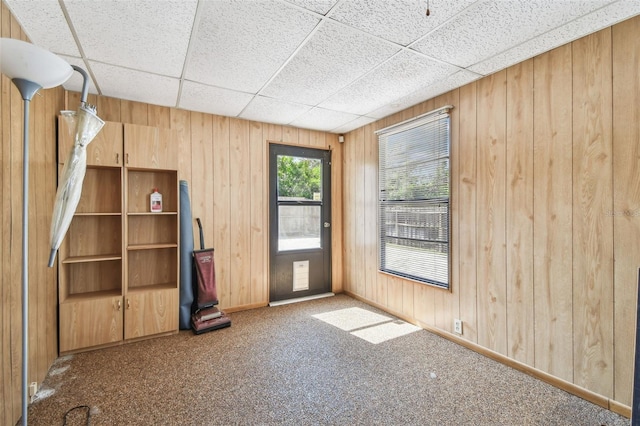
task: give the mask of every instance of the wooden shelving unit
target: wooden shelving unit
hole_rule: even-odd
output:
[[[100,134],[88,147],[87,167],[81,200],[59,253],[60,353],[68,353],[91,348],[121,343],[127,340],[178,331],[179,222],[178,182],[175,145],[169,142],[175,139],[175,132],[149,127],[107,122]],[[65,121],[60,119],[59,136],[59,159],[63,162],[72,143]],[[149,195],[155,187],[163,194],[163,213],[150,213]],[[126,150],[130,146],[135,146],[136,150]]]

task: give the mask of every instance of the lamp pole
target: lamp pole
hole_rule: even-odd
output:
[[[29,174],[29,120],[30,102],[33,96],[42,87],[36,83],[23,79],[15,78],[11,81],[16,85],[22,96],[24,107],[23,132],[23,191],[22,214],[22,330],[23,328],[22,338],[22,424],[27,425],[28,387],[28,291],[28,210]]]

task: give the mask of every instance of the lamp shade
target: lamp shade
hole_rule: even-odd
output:
[[[72,68],[66,61],[49,51],[33,44],[19,40],[7,38],[0,38],[0,69],[2,73],[12,79],[18,78],[30,81],[40,86],[44,89],[55,87],[60,85],[69,79],[73,72]]]

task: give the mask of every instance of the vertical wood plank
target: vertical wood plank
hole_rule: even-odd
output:
[[[0,159],[2,166],[0,170],[0,188],[2,192],[0,216],[0,227],[2,234],[2,240],[0,251],[0,263],[2,270],[0,277],[0,303],[2,307],[0,311],[0,349],[0,421],[4,424],[13,424],[18,419],[13,417],[14,403],[14,395],[12,383],[14,379],[11,368],[11,352],[12,317],[11,292],[12,288],[10,255],[11,243],[11,182],[10,165],[11,151],[10,124],[10,79],[4,75],[0,73]],[[10,14],[4,2],[0,4],[0,33],[2,37],[9,37]]]
[[[213,150],[212,146],[213,120],[212,115],[195,112],[191,112],[190,117],[191,172],[199,178],[189,182],[190,190],[191,208],[193,220],[200,217],[205,237],[205,247],[211,247],[214,240],[214,200],[210,192],[214,185]],[[194,247],[199,248],[200,244],[197,227],[192,223],[194,227]],[[215,258],[219,254],[215,252]]]
[[[251,250],[250,230],[251,222],[251,190],[250,186],[251,180],[250,160],[249,141],[249,121],[237,119],[230,119],[230,140],[229,144],[230,162],[233,166],[233,171],[230,175],[229,189],[230,193],[230,208],[233,213],[230,217],[230,240],[231,250],[230,301],[233,306],[239,306],[248,305],[251,300],[251,280],[250,276],[251,268],[246,266],[251,263],[249,257]]]
[[[506,206],[507,275],[508,353],[509,357],[529,365],[534,365],[534,325],[533,308],[534,304],[533,281],[533,60],[528,60],[507,69],[507,149],[506,176],[507,181]]]
[[[506,309],[506,275],[505,222],[506,178],[505,174],[506,154],[506,70],[482,79],[478,83],[477,137],[478,173],[477,211],[478,289],[478,327],[478,343],[501,354],[507,354],[506,328],[507,324]]]
[[[251,297],[250,304],[268,303],[268,273],[269,269],[267,260],[268,240],[268,218],[265,214],[265,210],[268,210],[268,198],[265,194],[265,183],[268,179],[265,162],[267,158],[265,153],[267,146],[263,138],[263,124],[256,122],[249,122],[250,189],[250,291]]]
[[[325,139],[325,133],[323,132],[318,131],[314,130],[310,130],[310,137],[309,142],[311,146],[315,148],[324,149],[326,148]]]
[[[331,135],[326,138],[331,140],[329,147],[331,151],[331,189],[332,205],[331,214],[332,258],[332,291],[337,293],[343,291],[343,263],[344,257],[342,253],[343,247],[343,235],[344,231],[343,222],[343,171],[342,167],[343,155],[343,144],[338,142],[337,135]]]
[[[369,300],[376,300],[376,295],[378,260],[377,252],[378,244],[377,220],[378,180],[377,168],[378,162],[378,148],[377,137],[374,132],[374,126],[370,124],[364,127],[363,141],[364,151],[363,166],[362,170],[364,183],[363,192],[363,214],[361,217],[363,224],[363,237],[364,263],[363,268],[364,290],[364,296]]]
[[[354,254],[355,258],[354,267],[354,280],[355,290],[358,295],[364,297],[366,293],[365,258],[365,230],[363,218],[365,213],[364,208],[364,191],[365,181],[364,167],[365,137],[364,128],[358,131],[358,141],[355,145],[354,160],[354,200],[353,207],[355,215],[353,223],[354,229]],[[402,294],[400,292],[400,299]]]
[[[141,125],[148,125],[148,104],[138,102],[134,101],[125,100],[121,100],[121,117],[122,123],[134,124]]]
[[[297,143],[300,145],[308,145],[310,144],[310,140],[311,130],[307,129],[299,129],[298,134],[298,139]]]
[[[98,116],[105,121],[121,122],[121,104],[119,99],[103,96],[99,96],[97,100],[97,105],[96,105]]]
[[[275,143],[283,142],[283,126],[279,125],[271,124],[265,124],[266,130],[266,140],[270,142],[277,142]]]
[[[613,217],[604,213],[613,209],[612,184],[612,117],[611,30],[608,28],[573,42],[573,132],[574,136],[573,157],[573,273],[574,341],[574,383],[603,395],[611,396],[613,392]]]
[[[573,381],[572,263],[572,180],[570,171],[572,167],[572,133],[571,116],[572,82],[571,45],[566,45],[534,58],[534,265],[535,367],[568,381]]]
[[[230,141],[229,118],[218,116],[213,116],[213,209],[214,231],[214,245],[216,252],[216,279],[221,308],[231,305],[230,294],[230,270],[231,266],[230,259],[231,246],[230,233],[230,218],[231,214],[230,205]]]
[[[30,339],[29,356],[32,369],[29,375],[31,381],[37,381],[39,377],[45,377],[49,361],[46,355],[46,339],[44,323],[46,322],[46,287],[41,285],[45,281],[48,258],[46,252],[50,246],[48,229],[50,225],[51,210],[45,202],[45,198],[38,195],[40,188],[48,188],[50,193],[55,191],[54,176],[46,176],[46,152],[55,149],[55,135],[49,139],[46,134],[45,99],[49,94],[43,90],[41,96],[35,96],[30,105],[30,120],[32,124],[30,129],[29,178],[30,189],[29,206],[29,271],[30,307],[29,312],[30,330]]]
[[[613,101],[613,209],[612,214],[614,222],[614,292],[615,296],[614,327],[615,344],[614,365],[614,400],[632,407],[633,375],[629,373],[634,369],[634,345],[636,316],[638,268],[640,268],[640,180],[640,88],[640,81],[637,77],[640,64],[640,16],[612,27]]]
[[[192,182],[192,171],[191,164],[192,154],[191,149],[190,120],[191,114],[187,111],[171,108],[170,111],[170,115],[171,129],[176,130],[178,138],[176,142],[178,145],[178,178],[181,180],[185,180],[191,184]],[[212,145],[211,139],[209,142]]]
[[[282,141],[287,143],[294,144],[299,144],[299,129],[292,127],[287,126],[283,126],[282,129]]]
[[[343,202],[342,206],[343,214],[343,248],[342,252],[343,258],[343,288],[347,291],[354,292],[353,283],[353,273],[354,269],[353,265],[354,259],[354,234],[355,230],[353,224],[355,211],[353,205],[354,187],[354,160],[355,146],[358,142],[358,132],[354,131],[345,135],[345,141],[342,146],[343,152],[342,166],[343,178]]]
[[[430,286],[424,285],[418,285],[414,292],[414,313],[415,319],[428,326],[435,326],[435,314],[436,314],[434,289]]]
[[[458,174],[459,206],[458,212],[459,222],[459,256],[460,318],[463,322],[463,337],[473,342],[477,342],[478,338],[477,270],[476,231],[477,163],[476,103],[477,97],[477,83],[475,82],[460,88],[459,125],[460,130],[459,141],[459,170]]]
[[[437,108],[447,105],[454,105],[453,109],[450,113],[450,194],[450,237],[449,246],[450,254],[449,291],[434,289],[434,301],[437,307],[436,311],[435,326],[449,332],[453,332],[453,319],[459,317],[459,269],[460,247],[457,240],[459,236],[459,182],[457,177],[459,173],[459,158],[460,154],[459,139],[459,127],[460,123],[459,106],[459,90],[453,90],[434,99],[434,104]]]
[[[171,115],[170,108],[162,106],[153,105],[149,104],[147,107],[147,122],[149,126],[161,128],[171,128]]]

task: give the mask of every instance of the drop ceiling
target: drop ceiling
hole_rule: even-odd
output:
[[[87,70],[91,77],[90,93],[165,106],[342,134],[640,13],[640,0],[428,0],[342,0],[4,0],[32,42]],[[83,80],[76,72],[64,88],[80,92]]]

